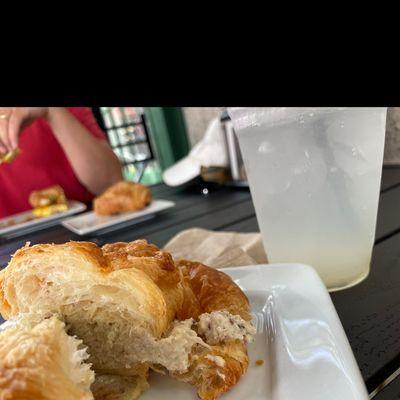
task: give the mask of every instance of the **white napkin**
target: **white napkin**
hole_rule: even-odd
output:
[[[191,180],[200,175],[201,167],[227,167],[229,162],[225,142],[223,129],[219,118],[214,118],[209,125],[202,140],[193,147],[189,154],[171,167],[164,171],[163,175],[163,179],[166,184],[170,186],[179,186]]]
[[[212,267],[219,268],[269,263],[264,250],[260,233],[217,232],[198,228],[192,228],[179,233],[170,240],[166,245],[164,249],[172,254],[175,259],[186,259],[201,262]]]

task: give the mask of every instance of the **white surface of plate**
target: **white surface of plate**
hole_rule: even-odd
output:
[[[152,218],[157,213],[169,208],[173,207],[176,203],[166,200],[154,199],[147,207],[142,210],[110,216],[99,217],[92,211],[82,214],[78,216],[66,219],[62,221],[62,225],[68,229],[80,235],[83,235],[99,231],[119,229],[123,225],[130,225],[141,222],[146,219]]]
[[[249,347],[250,364],[247,372],[233,389],[220,398],[223,400],[368,400],[368,395],[358,367],[338,316],[325,287],[315,271],[311,267],[300,264],[271,264],[257,266],[230,268],[224,269],[245,292],[250,301],[257,330],[256,340]],[[169,397],[178,400],[197,399],[194,388],[184,383],[152,373],[149,382],[151,388],[140,397],[144,400],[164,400]],[[259,358],[265,361],[261,367],[254,364]]]
[[[86,205],[77,201],[68,201],[69,208],[65,211],[54,214],[48,217],[37,218],[27,221],[25,221],[33,215],[31,210],[13,215],[2,219],[0,219],[0,236],[10,237],[24,234],[57,224],[60,219],[83,211],[86,209]],[[14,221],[16,223],[8,227],[10,221]]]

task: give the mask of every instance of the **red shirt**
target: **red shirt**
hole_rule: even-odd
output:
[[[30,209],[32,209],[28,202],[29,195],[34,190],[42,189],[58,183],[64,190],[67,198],[84,202],[90,202],[94,196],[79,182],[65,153],[46,121],[40,118],[35,121],[21,132],[19,143],[21,153],[11,164],[0,164],[0,218]],[[105,139],[105,135],[98,125],[90,108],[67,108],[89,131],[92,135],[99,139]]]

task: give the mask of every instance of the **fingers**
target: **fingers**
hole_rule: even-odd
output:
[[[10,151],[11,150],[18,148],[18,140],[22,122],[21,118],[18,117],[17,113],[12,113],[9,119],[8,124],[8,137],[11,147]]]
[[[18,148],[18,139],[21,127],[22,119],[19,112],[16,108],[0,108],[0,153],[7,153],[12,151]]]
[[[8,138],[8,119],[6,118],[1,118],[0,116],[0,154],[3,154],[8,152],[9,151],[9,147],[11,147],[11,144]]]
[[[47,108],[32,108],[26,107],[16,108],[7,107],[9,108],[0,108],[0,155],[12,151],[18,148],[19,135],[22,129],[41,116],[45,116],[47,112]]]

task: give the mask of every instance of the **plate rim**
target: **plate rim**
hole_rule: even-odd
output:
[[[219,270],[226,273],[233,279],[241,279],[234,276],[236,272],[241,272],[246,271],[250,273],[253,271],[262,272],[275,273],[279,276],[280,270],[284,269],[288,271],[292,270],[301,271],[309,276],[315,283],[316,288],[318,288],[319,294],[323,296],[325,305],[328,309],[326,315],[326,321],[335,333],[334,337],[336,348],[341,350],[345,354],[348,366],[352,372],[352,382],[357,385],[358,392],[364,396],[365,400],[369,399],[368,392],[358,364],[356,360],[348,338],[345,331],[331,297],[321,278],[312,266],[302,263],[273,263],[269,264],[260,264],[244,266],[221,268]],[[247,287],[241,284],[243,292],[255,290],[260,290],[258,287]],[[262,290],[268,290],[272,286],[265,286]],[[290,287],[290,283],[281,281]]]
[[[46,217],[35,219],[11,226],[4,228],[0,228],[0,236],[2,235],[13,234],[18,232],[30,228],[38,227],[49,222],[58,220],[65,217],[70,217],[70,216],[81,212],[87,210],[87,206],[85,203],[75,200],[68,200],[68,202],[71,206],[66,210]],[[9,219],[16,218],[23,215],[32,213],[32,210],[28,210],[0,219],[0,221]]]
[[[95,214],[93,210],[82,213],[78,215],[69,217],[62,220],[61,223],[64,227],[75,233],[79,235],[84,235],[100,231],[105,228],[120,224],[127,221],[136,219],[144,217],[148,215],[155,214],[159,213],[167,209],[174,207],[176,204],[174,201],[161,199],[155,199],[151,202],[154,204],[159,202],[164,203],[164,207],[158,210],[151,210],[147,208],[130,213],[120,214],[122,216],[129,217],[116,221],[109,221],[102,224],[94,227],[90,227],[79,229],[72,225],[70,222],[89,215]],[[137,215],[138,213],[143,211],[147,211],[141,215]]]

